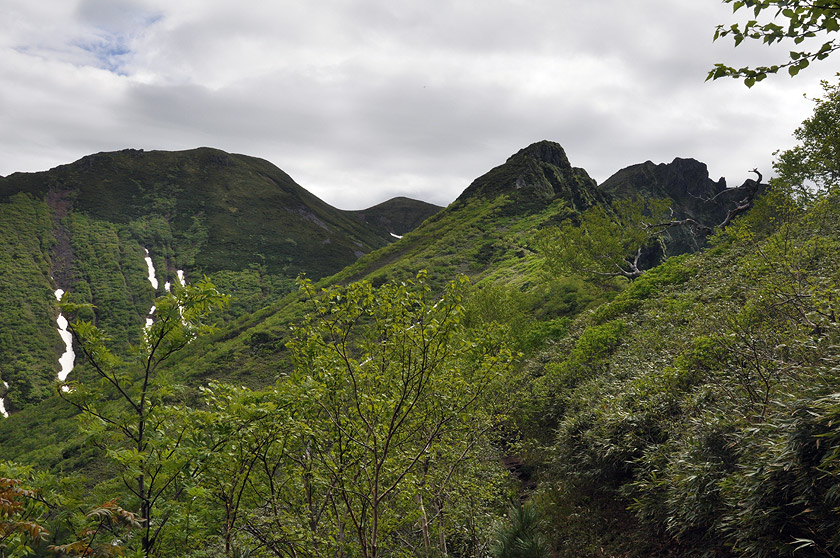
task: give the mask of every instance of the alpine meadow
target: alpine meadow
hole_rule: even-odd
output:
[[[840,547],[840,81],[824,81],[810,116],[793,132],[795,146],[775,152],[773,167],[713,181],[705,163],[689,158],[628,165],[599,184],[553,140],[526,145],[472,182],[446,207],[400,196],[362,210],[340,210],[323,201],[267,160],[207,147],[177,151],[129,149],[92,154],[52,169],[0,178],[0,557],[401,558],[837,557]],[[722,0],[750,21],[719,25],[714,39],[793,47],[776,64],[712,65],[707,80],[738,78],[755,93],[762,81],[792,78],[839,49],[840,1]]]

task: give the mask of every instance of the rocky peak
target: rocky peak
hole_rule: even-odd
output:
[[[669,199],[673,219],[689,218],[708,227],[713,227],[724,221],[738,194],[738,189],[728,189],[724,178],[714,181],[710,179],[707,167],[704,163],[690,158],[676,158],[670,163],[655,164],[650,161],[630,166],[620,170],[597,187],[600,191],[614,199],[623,199],[639,197],[654,199]],[[699,249],[705,241],[705,237],[687,228],[674,228],[665,238],[668,254],[673,255]]]
[[[508,158],[506,162],[478,178],[466,189],[456,201],[464,202],[476,198],[495,198],[499,196],[507,196],[510,201],[506,204],[512,213],[522,213],[542,208],[560,198],[564,200],[574,209],[582,210],[603,198],[595,188],[595,183],[584,170],[572,167],[563,149],[559,144],[549,141],[540,141],[522,149]]]

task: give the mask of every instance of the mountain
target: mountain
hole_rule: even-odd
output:
[[[711,226],[720,223],[725,217],[737,195],[734,189],[728,189],[724,177],[715,182],[710,179],[707,167],[704,163],[688,158],[676,158],[670,163],[655,164],[650,161],[630,166],[618,171],[597,187],[599,190],[619,199],[638,196],[672,200],[676,219],[689,217]]]
[[[209,276],[222,290],[235,298],[224,319],[255,311],[265,303],[294,289],[294,280],[300,273],[315,279],[335,273],[363,255],[395,241],[389,230],[408,231],[438,208],[403,198],[370,213],[388,221],[387,227],[380,222],[368,223],[356,213],[335,209],[304,189],[283,171],[264,160],[207,148],[176,152],[129,150],[87,156],[73,163],[39,173],[16,173],[0,179],[0,267],[3,271],[0,286],[0,380],[9,384],[6,407],[13,411],[50,395],[63,346],[55,325],[57,312],[53,291],[66,290],[65,301],[95,305],[94,319],[124,349],[137,342],[154,297],[162,292],[165,283],[177,282],[179,269],[188,280]],[[147,256],[155,269],[158,286],[153,287],[148,278]]]
[[[473,198],[494,198],[502,194],[509,198],[510,211],[517,213],[526,213],[548,204],[557,199],[564,199],[574,210],[583,210],[594,203],[603,201],[595,189],[595,181],[582,169],[572,167],[562,146],[554,142],[541,141],[524,148],[512,156],[504,163],[478,178],[456,200],[465,203]]]
[[[533,246],[534,233],[572,218],[589,207],[632,195],[672,198],[677,214],[717,220],[724,206],[721,200],[710,213],[705,198],[725,199],[725,181],[711,182],[704,164],[686,158],[658,165],[648,162],[623,169],[599,186],[583,169],[573,167],[560,144],[543,140],[524,148],[471,183],[447,209],[400,197],[359,212],[334,209],[295,183],[288,175],[264,160],[205,148],[181,152],[144,152],[136,150],[96,154],[43,173],[15,174],[0,180],[4,274],[0,288],[0,318],[4,324],[0,344],[0,379],[10,383],[6,406],[15,411],[50,395],[63,346],[55,326],[56,308],[52,293],[57,287],[67,291],[66,301],[95,304],[95,321],[123,347],[136,343],[156,292],[149,283],[144,250],[148,250],[160,282],[177,280],[176,270],[184,270],[188,279],[207,275],[234,300],[219,333],[189,347],[178,359],[185,375],[199,382],[211,376],[260,385],[274,381],[288,326],[299,314],[293,280],[300,273],[326,284],[368,279],[375,284],[412,277],[424,268],[435,286],[460,273],[476,282],[504,284],[530,294],[535,315],[549,320],[582,310],[594,297],[592,288],[579,281],[539,278],[540,259]],[[589,302],[547,305],[538,299],[546,297]],[[700,247],[694,238],[687,236],[677,253]]]
[[[460,544],[467,524],[476,540],[491,539],[490,525],[506,520],[491,513],[459,523],[482,499],[516,499],[517,488],[541,519],[555,556],[706,556],[810,555],[810,547],[836,551],[838,478],[840,477],[836,283],[840,249],[837,193],[797,206],[777,191],[759,198],[708,250],[701,241],[681,247],[692,253],[670,258],[635,280],[589,283],[580,277],[547,276],[532,242],[542,229],[576,221],[582,211],[631,197],[670,199],[674,217],[718,225],[743,192],[709,179],[705,165],[689,158],[666,164],[648,162],[621,170],[599,186],[553,142],[537,142],[473,181],[456,201],[441,210],[425,203],[398,199],[359,212],[333,212],[314,202],[301,211],[274,210],[274,215],[294,215],[315,226],[307,234],[344,234],[382,244],[314,284],[316,290],[361,279],[381,286],[428,272],[429,301],[436,302],[439,288],[458,273],[468,274],[474,285],[465,294],[462,323],[473,332],[503,332],[505,342],[519,356],[508,386],[491,394],[502,404],[492,431],[495,447],[459,466],[480,465],[506,478],[478,475],[474,484],[457,485],[452,491],[477,497],[461,507],[457,499],[406,498],[385,505],[405,505],[400,541]],[[285,266],[269,272],[268,255],[253,252],[277,245],[248,243],[242,235],[224,246],[223,231],[211,228],[237,222],[226,213],[266,216],[254,205],[270,205],[234,177],[254,176],[303,208],[307,193],[279,187],[281,170],[270,170],[267,162],[224,154],[239,171],[202,192],[204,217],[179,221],[194,199],[122,185],[123,193],[114,197],[107,189],[115,182],[89,180],[98,185],[94,196],[78,176],[93,164],[104,169],[128,165],[123,158],[143,158],[138,152],[83,165],[46,188],[26,174],[17,179],[17,190],[0,181],[2,375],[13,414],[0,422],[2,456],[53,471],[91,474],[90,485],[110,479],[101,450],[87,443],[72,418],[74,412],[57,397],[47,397],[61,345],[55,335],[53,288],[65,281],[72,285],[68,297],[97,301],[96,318],[119,342],[138,332],[153,293],[147,278],[143,248],[149,248],[162,279],[174,280],[180,268],[193,278],[199,268],[239,297],[238,308],[220,317],[220,329],[190,343],[165,366],[166,373],[187,389],[166,394],[180,405],[193,403],[198,388],[213,378],[231,383],[229,391],[245,394],[229,406],[225,387],[214,402],[218,417],[235,417],[245,403],[280,390],[290,367],[289,332],[308,315],[303,295],[290,291]],[[265,446],[251,435],[265,422],[269,435],[284,418],[285,404],[310,396],[317,402],[335,396],[331,387],[311,390],[309,368],[302,368],[302,390],[255,405],[241,425],[220,421],[222,433],[244,443],[213,453],[222,492],[256,461],[234,454]],[[206,533],[217,533],[221,507],[198,511],[186,499],[183,519],[207,522]],[[289,461],[309,463],[310,454],[331,457],[338,446],[318,446],[319,440],[291,448]],[[259,491],[245,499],[251,519],[262,518],[268,509]],[[281,461],[262,463],[269,478],[283,474]],[[27,381],[23,371],[47,370],[43,384]],[[354,354],[342,355],[348,369],[369,363]],[[328,334],[304,345],[316,355]],[[112,498],[119,489],[104,482],[95,487]],[[196,418],[210,430],[210,404]],[[192,491],[208,507],[211,490]],[[412,486],[425,486],[434,476],[412,478]],[[237,535],[246,548],[251,532],[241,528]],[[344,470],[332,469],[328,493]],[[385,400],[373,397],[368,404],[378,412]],[[342,413],[317,415],[331,424]],[[284,504],[290,515],[309,508]],[[417,304],[401,307],[414,320]],[[95,199],[123,205],[99,207]],[[370,347],[387,342],[374,335]],[[329,372],[332,364],[311,360]],[[181,497],[180,488],[170,493],[173,501]]]
[[[466,275],[479,286],[497,283],[527,293],[529,311],[541,319],[549,320],[582,311],[593,300],[592,288],[577,280],[540,278],[540,258],[531,245],[535,232],[560,223],[596,203],[609,203],[609,198],[597,190],[595,183],[585,172],[571,166],[561,146],[552,142],[542,141],[525,148],[494,169],[474,180],[452,204],[433,215],[398,241],[364,256],[334,275],[321,280],[318,285],[343,284],[364,279],[376,285],[413,278],[422,270],[428,271],[428,284],[438,288],[458,274]],[[211,377],[252,385],[271,383],[283,372],[289,326],[304,314],[297,295],[292,294],[232,323],[223,331],[200,340],[181,353],[176,367],[194,383],[200,383]]]
[[[318,277],[335,272],[365,253],[386,244],[385,235],[322,201],[295,183],[287,174],[264,160],[207,148],[179,152],[128,150],[87,156],[74,163],[40,173],[14,174],[0,180],[0,200],[18,192],[27,192],[48,201],[54,213],[68,207],[91,218],[130,228],[147,243],[163,242],[169,246],[158,246],[158,251],[170,249],[168,267],[190,265],[195,273],[211,273],[221,270],[241,270],[253,265],[264,265],[269,273],[295,276],[303,271]],[[164,227],[166,231],[144,230],[157,224]],[[151,215],[159,216],[163,223],[152,223]],[[231,260],[231,252],[240,255]]]
[[[401,236],[414,229],[428,218],[440,211],[443,207],[425,202],[404,197],[396,197],[367,209],[348,212],[367,224],[385,231],[391,236]]]

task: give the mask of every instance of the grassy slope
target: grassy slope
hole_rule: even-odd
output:
[[[55,243],[48,209],[45,203],[25,194],[20,194],[0,203],[0,233],[4,246],[0,253],[0,335],[0,380],[10,384],[4,404],[8,410],[20,408],[29,401],[44,398],[52,393],[50,385],[57,371],[57,356],[63,347],[56,331],[55,320],[57,314],[50,277],[50,261],[46,254]],[[32,376],[47,379],[39,382],[29,381]]]
[[[824,547],[833,526],[825,471],[838,472],[837,462],[823,459],[837,452],[839,435],[815,447],[809,432],[835,433],[840,413],[823,400],[836,388],[838,331],[831,319],[811,330],[783,301],[792,299],[786,290],[804,284],[808,290],[806,315],[831,311],[840,261],[838,200],[830,199],[808,221],[792,214],[781,232],[773,233],[767,206],[760,207],[731,234],[701,254],[677,257],[651,271],[609,302],[570,320],[593,300],[591,291],[572,281],[548,281],[539,274],[539,258],[527,248],[533,231],[575,214],[563,198],[531,197],[521,188],[495,190],[485,174],[458,201],[397,242],[363,258],[323,283],[344,282],[365,278],[375,282],[402,278],[425,268],[439,284],[456,273],[466,273],[479,283],[508,285],[486,300],[499,313],[498,303],[517,299],[518,308],[503,316],[517,327],[543,333],[523,367],[530,378],[518,403],[524,456],[540,484],[534,496],[549,521],[557,550],[562,556],[728,555],[755,547],[770,549],[781,540],[809,537]],[[287,327],[306,310],[293,294],[189,346],[173,365],[192,384],[212,376],[256,386],[282,375]],[[8,441],[19,459],[57,467],[85,458],[83,445],[21,444],[0,428],[0,445]],[[561,174],[539,162],[527,161],[518,169],[528,176]],[[35,414],[21,413],[8,421],[18,429],[39,429]],[[523,174],[505,165],[490,172],[514,185]],[[785,488],[797,482],[811,487],[801,501]],[[765,401],[760,370],[771,372]],[[812,418],[790,424],[803,408]],[[752,346],[757,350],[754,360],[744,357]],[[805,283],[789,282],[792,277],[806,277]]]
[[[170,266],[191,266],[195,273],[210,273],[225,269],[243,270],[250,265],[265,265],[270,273],[285,273],[292,276],[304,271],[318,277],[331,273],[355,260],[358,255],[387,243],[386,235],[328,205],[296,184],[287,174],[264,160],[205,148],[179,152],[125,150],[121,152],[95,154],[43,173],[15,174],[0,180],[0,197],[12,192],[27,191],[39,197],[51,190],[70,191],[74,210],[99,220],[126,225],[153,214],[163,217],[171,229],[172,238],[162,238],[160,232],[137,225],[135,231],[153,252],[164,253]],[[206,237],[197,250],[190,250],[189,236],[197,217]]]
[[[460,198],[396,242],[361,258],[335,275],[322,280],[322,284],[343,283],[365,279],[375,284],[414,276],[421,270],[428,270],[430,284],[439,286],[459,274],[466,274],[475,282],[498,282],[521,292],[539,288],[579,292],[582,299],[588,299],[590,289],[579,283],[567,282],[562,285],[541,285],[540,259],[529,247],[533,234],[543,227],[560,222],[575,214],[574,206],[582,208],[601,199],[590,178],[561,159],[551,157],[563,151],[557,144],[549,144],[548,158],[566,165],[562,168],[544,160],[545,154],[539,152],[540,143],[533,154],[524,150],[510,158],[507,163],[476,179]],[[184,371],[198,379],[214,376],[254,384],[271,381],[281,373],[285,341],[289,324],[302,315],[304,309],[297,304],[295,294],[271,306],[245,317],[216,334],[198,342],[178,356]],[[516,184],[524,176],[540,188],[520,189]],[[562,313],[577,309],[577,305],[560,305],[556,311]],[[545,301],[532,300],[532,307],[545,306]],[[539,170],[542,182],[537,183],[534,168]],[[545,195],[549,189],[557,194]]]

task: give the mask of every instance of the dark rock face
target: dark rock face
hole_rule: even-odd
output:
[[[674,221],[689,218],[708,227],[714,227],[724,221],[729,210],[733,208],[744,192],[728,188],[724,178],[714,181],[710,179],[707,167],[704,163],[688,158],[677,158],[669,164],[655,164],[649,161],[622,169],[598,186],[598,190],[614,199],[624,199],[639,196],[647,198],[670,199]],[[699,249],[705,242],[705,235],[683,227],[669,231],[666,241],[668,254],[673,255]]]
[[[548,141],[541,141],[525,148],[513,155],[502,165],[493,169],[473,182],[456,201],[466,203],[473,197],[493,198],[503,195],[509,196],[508,211],[526,213],[547,205],[561,198],[567,202],[571,208],[580,211],[605,199],[596,188],[595,181],[582,169],[572,167],[563,149],[559,144]]]
[[[510,157],[508,161],[514,160],[519,157],[526,157],[563,168],[570,168],[571,166],[564,149],[558,143],[547,141],[542,141],[533,144],[521,150],[516,154]]]
[[[655,164],[649,161],[622,169],[598,186],[599,190],[617,199],[639,196],[655,198],[667,198],[672,200],[675,217],[682,218],[691,217],[711,227],[724,219],[731,200],[727,194],[723,193],[727,188],[725,179],[721,178],[716,182],[711,180],[705,164],[693,159],[676,158],[671,164]]]

